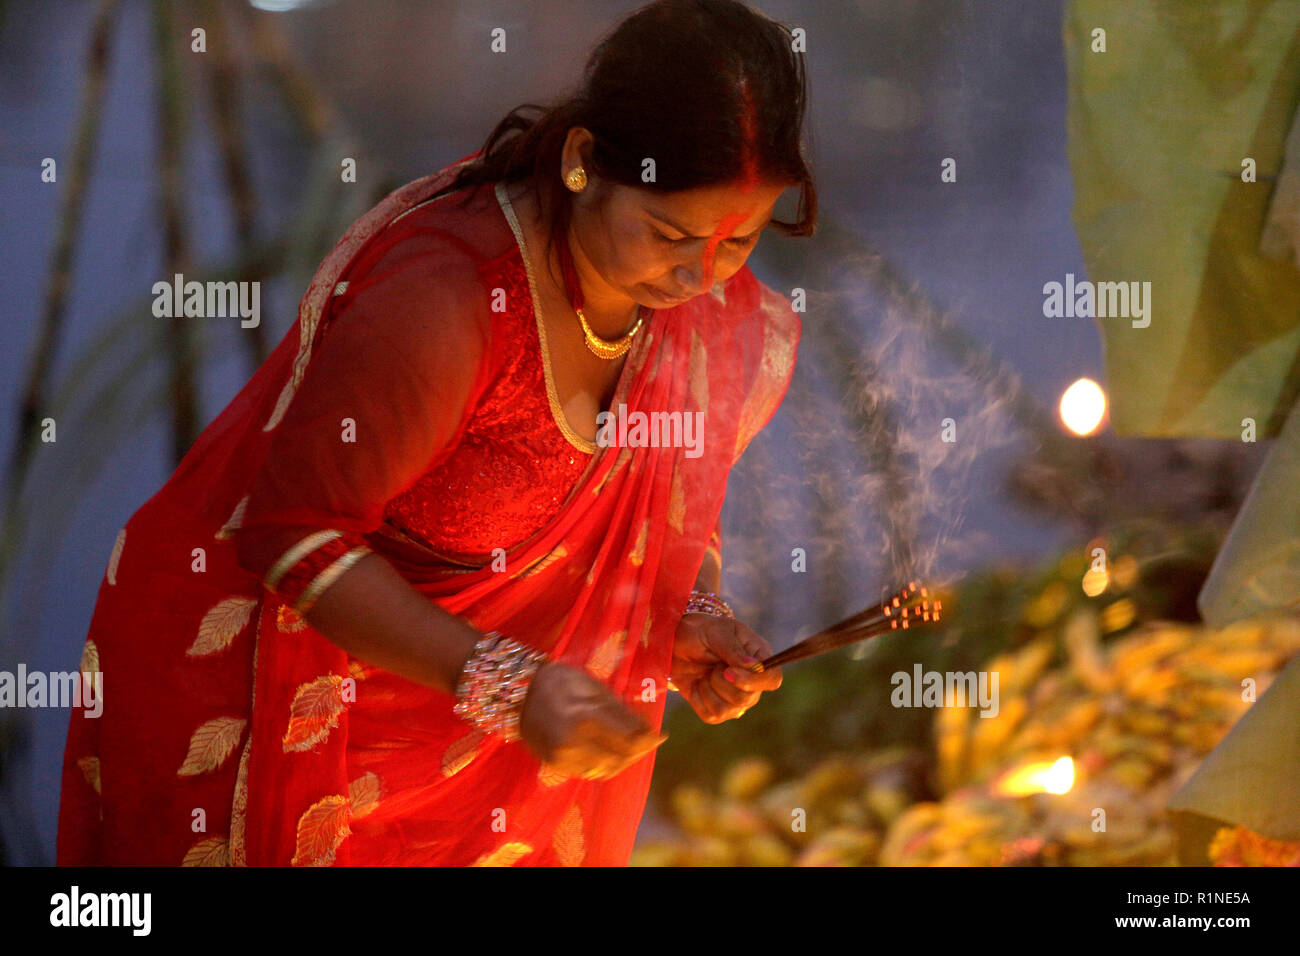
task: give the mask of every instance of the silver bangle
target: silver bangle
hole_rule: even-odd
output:
[[[455,689],[456,702],[452,712],[480,730],[498,735],[509,741],[518,740],[520,716],[524,700],[535,673],[550,658],[521,643],[505,637],[496,631],[490,631],[479,640],[464,667]]]
[[[735,616],[730,606],[715,593],[696,590],[692,590],[684,613],[703,613],[734,620]]]

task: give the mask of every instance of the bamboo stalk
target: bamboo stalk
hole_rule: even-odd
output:
[[[23,484],[45,405],[47,387],[61,335],[72,278],[71,272],[77,236],[83,220],[84,196],[90,173],[91,162],[98,139],[110,54],[109,44],[118,0],[100,0],[93,19],[87,53],[87,69],[70,159],[64,166],[65,188],[50,272],[47,280],[40,328],[30,362],[20,407],[18,427],[12,453],[6,511],[16,500]]]
[[[318,142],[339,125],[339,115],[330,100],[319,92],[314,81],[298,62],[283,32],[280,20],[275,15],[254,10],[241,3],[237,8],[246,19],[254,49],[259,60],[266,65],[272,79],[311,139]]]
[[[129,368],[142,368],[141,363],[156,355],[163,338],[160,331],[135,340],[131,335],[142,329],[157,329],[153,322],[143,323],[142,316],[151,319],[152,296],[145,296],[140,301],[132,303],[103,325],[72,362],[45,402],[50,415],[80,431],[96,434],[103,428],[101,420],[83,421],[78,417],[87,409],[98,410],[117,401],[122,392],[112,386],[90,395],[86,392],[98,378],[97,374],[107,361],[129,346],[131,350],[124,361]],[[74,500],[76,487],[54,488],[44,478],[38,483],[39,491],[24,496],[21,488],[15,492],[0,532],[0,604],[4,603],[9,584],[9,571],[14,557],[22,551],[29,520],[28,510],[38,503]],[[202,282],[219,279],[235,268],[257,280],[269,277],[281,271],[287,258],[288,240],[281,238],[258,246],[239,258],[198,274],[196,278]],[[28,463],[28,473],[37,477],[46,453],[53,453],[57,446],[38,444]],[[66,477],[66,470],[56,469],[58,478]],[[34,523],[44,529],[46,522],[42,519]],[[96,477],[90,472],[87,481]]]
[[[226,20],[226,12],[217,0],[199,0],[208,25],[209,50],[203,61],[207,67],[210,98],[225,181],[231,204],[236,240],[241,250],[251,247],[255,237],[257,201],[245,149],[245,135],[239,101],[241,78]],[[268,343],[265,326],[260,324],[252,328],[241,330],[247,349],[251,369],[256,370],[268,356]],[[249,281],[247,276],[237,275],[237,282]]]
[[[159,117],[160,206],[163,223],[164,271],[167,276],[187,273],[190,263],[190,250],[185,231],[183,181],[185,125],[185,96],[168,0],[154,0],[153,9],[154,36],[159,78]],[[174,464],[178,464],[198,436],[200,419],[196,386],[197,346],[191,325],[183,314],[171,317],[168,350],[171,366],[172,424],[172,456]]]

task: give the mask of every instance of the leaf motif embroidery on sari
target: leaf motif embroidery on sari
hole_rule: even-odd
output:
[[[277,607],[276,615],[277,629],[284,633],[299,633],[308,627],[306,620],[291,607],[282,604]]]
[[[602,681],[608,679],[615,669],[621,657],[624,643],[628,632],[623,629],[610,635],[597,649],[588,661],[586,668],[593,676]]]
[[[795,347],[789,335],[779,333],[774,321],[765,321],[763,351],[759,377],[765,380],[765,395],[769,397],[768,404],[781,398],[777,393],[791,373],[794,362]],[[786,300],[777,306],[783,312],[788,311],[793,313],[793,304]]]
[[[295,854],[291,861],[292,866],[333,866],[338,847],[351,832],[349,825],[350,812],[349,798],[341,795],[332,795],[324,798],[311,806],[298,820]]]
[[[380,801],[382,794],[382,786],[379,776],[373,772],[368,772],[352,782],[349,787],[349,802],[351,818],[358,819],[365,816],[374,810]]]
[[[570,779],[568,776],[551,766],[543,763],[539,770],[538,776],[538,780],[540,784],[546,787],[554,787]]]
[[[779,332],[770,312],[765,306],[763,320],[763,354],[750,393],[743,401],[732,458],[734,464],[757,433],[761,424],[771,418],[784,393],[783,387],[793,372],[795,346],[790,336]]]
[[[552,844],[561,865],[568,867],[580,866],[585,854],[585,847],[582,816],[576,803],[569,807],[556,830]]]
[[[567,549],[561,544],[532,564],[514,574],[511,578],[519,578],[528,577],[539,573],[556,561],[568,555]]]
[[[683,482],[683,469],[678,465],[673,469],[668,508],[668,524],[679,534],[684,534],[684,526],[686,506]]]
[[[607,483],[615,477],[628,463],[632,457],[632,453],[629,448],[625,447],[620,450],[614,463],[602,479],[593,488],[593,495],[599,495]]]
[[[693,328],[691,332],[691,346],[689,362],[689,385],[690,393],[699,411],[707,414],[708,403],[707,351],[697,331]]]
[[[653,620],[653,610],[647,612],[646,619],[640,640],[642,646],[648,648],[649,646]]]
[[[185,867],[222,867],[231,865],[228,838],[221,836],[214,836],[203,839],[194,844],[186,854],[181,864]]]
[[[227,760],[241,739],[247,720],[235,717],[219,717],[204,723],[192,735],[185,760],[177,773],[181,776],[192,776],[215,770]]]
[[[483,731],[475,730],[451,743],[444,752],[441,761],[441,769],[444,776],[450,777],[461,771],[477,757],[478,748],[485,736]]]
[[[91,756],[77,759],[77,765],[81,770],[86,781],[98,795],[102,793],[101,787],[100,762],[98,757]]]
[[[476,866],[512,866],[525,856],[532,852],[532,848],[527,844],[520,842],[508,842],[496,850],[481,856],[471,865]]]
[[[106,579],[108,584],[114,587],[117,583],[116,576],[120,560],[124,549],[126,538],[126,530],[124,527],[118,534],[111,552],[106,571]]]
[[[226,522],[218,531],[215,536],[217,540],[229,540],[233,538],[233,532],[241,528],[244,515],[250,496],[245,495],[238,504]]]
[[[649,522],[649,518],[642,522],[634,545],[632,550],[629,554],[628,559],[633,566],[640,567],[644,562],[648,540]]]
[[[239,596],[234,596],[221,601],[210,609],[200,622],[196,639],[186,652],[188,657],[201,657],[217,653],[226,649],[240,632],[247,626],[258,603],[258,599]]]
[[[88,639],[85,643],[80,663],[80,668],[83,673],[93,673],[100,672],[98,647],[93,640]]]
[[[321,676],[297,688],[290,710],[290,720],[282,741],[284,751],[307,751],[328,738],[330,731],[336,726],[345,706],[340,691],[344,678],[333,674]]]

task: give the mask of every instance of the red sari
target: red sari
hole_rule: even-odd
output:
[[[788,300],[757,282],[747,267],[705,296],[653,314],[629,351],[613,403],[635,411],[704,412],[703,455],[689,458],[682,447],[597,447],[572,431],[557,401],[517,222],[503,190],[485,187],[430,201],[455,166],[401,187],[352,225],[317,271],[286,339],[195,444],[166,485],[132,516],[115,544],[92,620],[82,668],[104,672],[104,711],[98,720],[74,710],[66,746],[58,840],[59,864],[246,865],[624,865],[648,795],[653,755],[607,782],[567,779],[539,762],[526,747],[475,731],[452,713],[453,698],[352,659],[291,609],[307,588],[320,591],[368,549],[383,555],[421,594],[484,631],[494,628],[593,674],[656,729],[660,727],[675,629],[717,526],[730,467],[778,407],[792,373],[800,326]]]

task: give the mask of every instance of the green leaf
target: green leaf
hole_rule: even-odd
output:
[[[1300,271],[1290,258],[1265,258],[1258,248],[1300,93],[1300,5],[1292,2],[1229,3],[1170,0],[1071,0],[1065,19],[1064,38],[1069,80],[1069,157],[1075,185],[1074,220],[1091,282],[1150,282],[1149,327],[1135,329],[1131,316],[1098,319],[1103,332],[1113,428],[1123,435],[1239,438],[1242,418],[1255,418],[1262,436],[1275,434],[1300,391]],[[1257,182],[1242,182],[1243,159],[1255,160]],[[1093,29],[1106,29],[1106,52],[1093,52]]]

